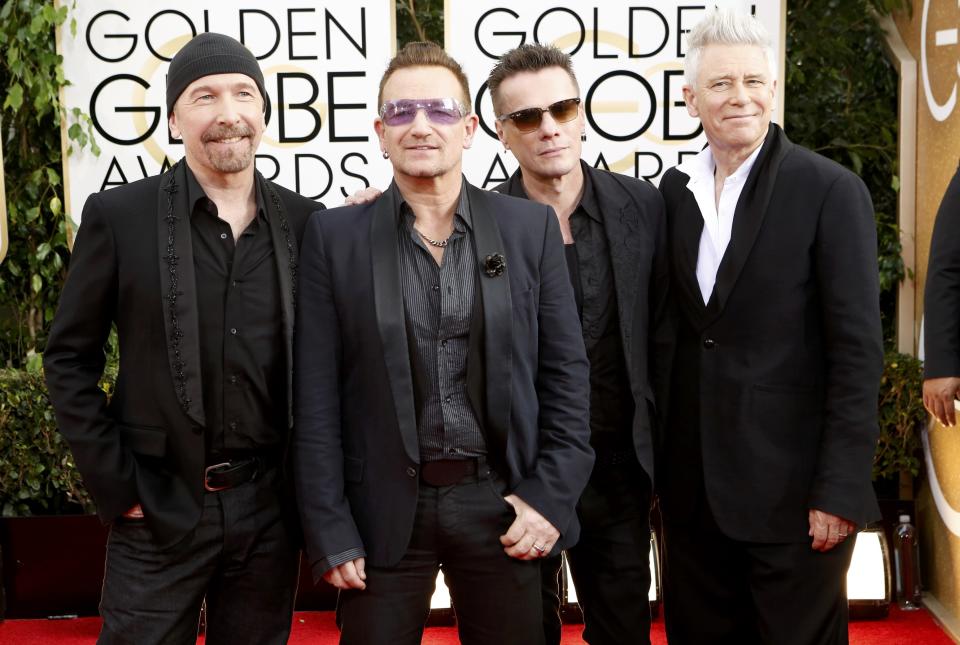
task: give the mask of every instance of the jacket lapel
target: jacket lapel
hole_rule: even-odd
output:
[[[158,209],[157,222],[160,275],[160,289],[169,367],[177,397],[184,412],[199,425],[205,425],[199,347],[198,311],[186,177],[185,162],[181,161],[164,175],[160,183],[157,200]]]
[[[630,198],[615,182],[606,190],[600,182],[600,171],[595,171],[582,164],[584,173],[589,173],[597,201],[599,203],[611,258],[611,266],[617,299],[621,339],[627,366],[627,374],[632,374],[632,338],[630,332],[633,328],[634,313],[637,305],[638,283],[640,272],[635,269],[641,264],[642,249],[637,242],[638,234],[636,216],[631,217],[629,213]]]
[[[694,196],[684,183],[680,190],[679,200],[676,210],[672,215],[671,225],[676,232],[671,236],[672,250],[674,257],[675,284],[679,285],[679,290],[682,295],[680,299],[692,320],[699,320],[704,315],[705,307],[696,274],[696,270],[700,239],[704,226],[702,214]]]
[[[483,365],[472,367],[475,375],[478,367],[483,369],[485,392],[485,421],[484,428],[489,450],[495,460],[506,455],[507,439],[510,427],[512,381],[512,333],[513,315],[509,281],[510,259],[506,254],[497,224],[492,214],[497,206],[490,203],[489,195],[464,181],[464,185],[470,205],[473,236],[478,266],[480,293],[482,299],[483,343],[482,351]],[[489,276],[485,271],[485,259],[495,254],[504,255],[507,267],[500,276]],[[476,382],[476,377],[470,378],[471,367],[468,363],[468,382]],[[476,347],[473,333],[471,339],[471,350]],[[479,355],[478,351],[470,351],[471,356]]]
[[[296,242],[278,194],[263,177],[260,173],[256,171],[256,179],[260,193],[268,213],[268,219],[277,271],[280,293],[286,366],[288,427],[292,427],[293,421],[292,392],[293,388],[293,335],[295,315],[296,279],[298,258]]]
[[[401,285],[395,195],[395,190],[391,187],[374,203],[371,223],[370,238],[376,317],[400,431],[408,457],[417,464],[420,460],[413,387]]]
[[[706,317],[707,324],[721,314],[729,296],[748,258],[762,226],[772,194],[780,164],[792,145],[786,138],[779,126],[771,123],[762,149],[750,171],[736,208],[730,242],[719,265],[714,291],[707,306]]]

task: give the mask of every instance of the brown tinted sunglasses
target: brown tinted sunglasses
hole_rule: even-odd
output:
[[[549,112],[556,123],[565,123],[571,121],[577,117],[581,98],[570,98],[553,103],[545,108],[539,108],[533,107],[520,110],[498,117],[498,121],[512,120],[516,128],[523,133],[534,131],[540,127],[544,112]]]

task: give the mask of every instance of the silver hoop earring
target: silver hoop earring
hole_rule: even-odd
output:
[[[387,151],[383,151],[382,153],[383,159],[389,159],[389,154]]]

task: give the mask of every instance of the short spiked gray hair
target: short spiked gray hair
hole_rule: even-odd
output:
[[[685,80],[688,85],[696,87],[700,61],[704,49],[710,45],[745,45],[761,47],[768,61],[772,80],[776,78],[777,72],[776,58],[768,32],[759,20],[748,14],[729,9],[716,9],[710,11],[700,22],[695,25],[688,35],[684,69]]]

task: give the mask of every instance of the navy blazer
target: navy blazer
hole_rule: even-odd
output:
[[[293,448],[295,479],[308,556],[313,565],[352,549],[362,549],[373,566],[393,566],[404,554],[410,539],[417,502],[419,459],[414,397],[402,297],[398,243],[399,225],[392,190],[373,202],[316,213],[307,224],[301,258],[295,345],[295,425]],[[574,544],[580,531],[574,508],[591,471],[594,456],[589,444],[589,372],[576,308],[565,262],[559,226],[550,207],[477,189],[463,181],[470,205],[483,315],[471,332],[468,389],[485,437],[489,460],[514,493],[538,511],[562,533],[556,551]],[[484,258],[499,253],[506,259],[506,270],[498,277],[484,273]]]

